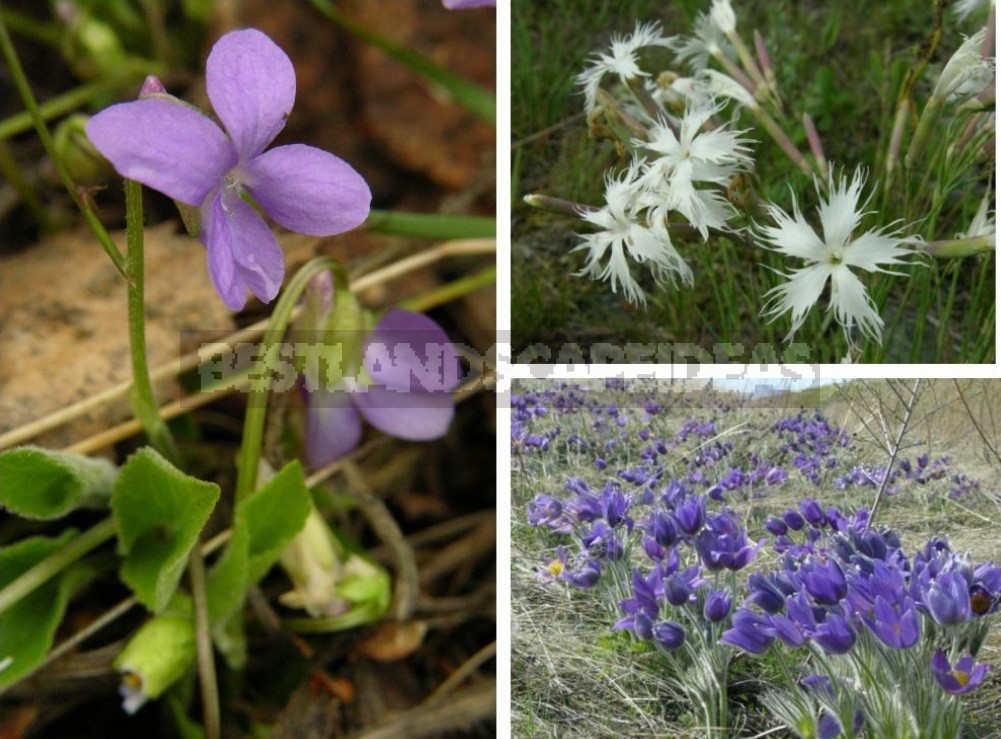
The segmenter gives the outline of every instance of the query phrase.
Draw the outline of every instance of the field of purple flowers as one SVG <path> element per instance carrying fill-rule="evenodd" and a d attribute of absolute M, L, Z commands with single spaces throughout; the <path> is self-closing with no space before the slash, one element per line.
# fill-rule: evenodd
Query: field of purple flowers
<path fill-rule="evenodd" d="M 1001 545 L 996 534 L 1001 502 L 993 485 L 998 461 L 991 383 L 926 382 L 908 395 L 905 384 L 858 383 L 754 400 L 744 395 L 676 383 L 612 380 L 589 383 L 517 382 L 512 395 L 513 725 L 517 735 L 777 737 L 985 737 L 1001 735 L 998 612 L 1001 588 Z"/>

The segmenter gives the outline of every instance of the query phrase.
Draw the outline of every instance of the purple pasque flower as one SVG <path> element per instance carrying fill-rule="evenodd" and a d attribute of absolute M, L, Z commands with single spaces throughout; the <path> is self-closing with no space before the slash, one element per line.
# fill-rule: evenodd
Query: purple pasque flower
<path fill-rule="evenodd" d="M 857 636 L 847 619 L 840 612 L 833 610 L 826 613 L 826 619 L 814 629 L 811 638 L 830 654 L 838 655 L 847 653 L 854 646 Z"/>
<path fill-rule="evenodd" d="M 665 649 L 670 650 L 677 649 L 684 643 L 685 637 L 685 632 L 682 626 L 675 622 L 669 621 L 655 623 L 652 628 L 652 634 L 654 641 Z"/>
<path fill-rule="evenodd" d="M 593 559 L 585 559 L 580 567 L 576 567 L 572 569 L 565 569 L 560 578 L 579 589 L 587 589 L 596 585 L 600 578 L 601 574 L 601 565 L 600 561 Z"/>
<path fill-rule="evenodd" d="M 703 612 L 703 614 L 708 621 L 715 623 L 722 621 L 729 614 L 732 603 L 732 599 L 728 591 L 713 589 L 707 594 Z"/>
<path fill-rule="evenodd" d="M 644 523 L 644 527 L 657 543 L 664 547 L 669 547 L 674 545 L 678 539 L 678 532 L 670 514 L 660 510 L 655 510 L 650 513 L 648 518 Z"/>
<path fill-rule="evenodd" d="M 405 440 L 424 441 L 440 438 L 446 433 L 454 414 L 454 403 L 451 392 L 459 383 L 461 369 L 456 350 L 446 334 L 433 320 L 422 314 L 392 308 L 382 316 L 362 345 L 360 368 L 348 368 L 359 373 L 359 377 L 346 376 L 334 387 L 308 387 L 306 422 L 306 457 L 311 467 L 316 469 L 344 456 L 359 444 L 362 433 L 362 419 L 386 434 Z"/>
<path fill-rule="evenodd" d="M 289 230 L 316 236 L 331 236 L 359 226 L 368 215 L 372 195 L 364 179 L 346 162 L 323 150 L 297 143 L 264 150 L 282 130 L 293 106 L 296 90 L 295 71 L 289 58 L 269 37 L 254 28 L 228 32 L 215 43 L 206 62 L 206 92 L 226 133 L 202 112 L 174 98 L 155 92 L 136 101 L 114 105 L 95 115 L 86 126 L 87 136 L 122 176 L 137 181 L 180 202 L 201 209 L 201 242 L 206 246 L 210 274 L 223 301 L 235 311 L 244 307 L 247 288 L 264 303 L 277 296 L 284 276 L 284 256 L 269 226 L 240 195 L 248 193 L 272 219 Z"/>
<path fill-rule="evenodd" d="M 895 649 L 906 649 L 915 645 L 920 637 L 921 629 L 918 613 L 913 600 L 905 596 L 900 603 L 895 606 L 881 595 L 877 595 L 875 599 L 872 620 L 866 617 L 862 618 L 871 631 L 886 645 Z"/>
<path fill-rule="evenodd" d="M 945 691 L 953 695 L 960 695 L 970 692 L 980 685 L 990 668 L 987 664 L 975 664 L 972 656 L 962 657 L 955 665 L 951 665 L 944 651 L 940 649 L 934 653 L 931 663 L 934 678 Z"/>
<path fill-rule="evenodd" d="M 948 625 L 961 623 L 969 619 L 972 613 L 969 589 L 966 579 L 961 572 L 954 570 L 940 573 L 935 579 L 930 582 L 923 598 L 924 603 L 933 619 L 940 625 Z"/>
<path fill-rule="evenodd" d="M 707 526 L 695 538 L 695 547 L 704 566 L 711 571 L 726 569 L 737 571 L 747 566 L 755 557 L 764 542 L 753 544 L 749 542 L 745 532 L 727 511 L 708 518 Z"/>
<path fill-rule="evenodd" d="M 760 655 L 766 652 L 774 640 L 773 632 L 766 618 L 752 611 L 745 609 L 740 609 L 733 614 L 732 627 L 723 633 L 721 641 L 755 655 Z"/>
<path fill-rule="evenodd" d="M 699 566 L 692 566 L 683 571 L 672 574 L 664 578 L 663 585 L 665 598 L 672 606 L 680 606 L 694 600 L 694 590 L 701 581 Z"/>
<path fill-rule="evenodd" d="M 826 605 L 834 605 L 847 595 L 847 582 L 843 571 L 836 561 L 830 558 L 825 561 L 811 558 L 800 571 L 800 576 L 808 593 L 820 603 Z"/>
<path fill-rule="evenodd" d="M 662 577 L 659 566 L 655 566 L 652 571 L 645 576 L 635 569 L 632 572 L 632 597 L 620 601 L 620 606 L 625 613 L 632 615 L 643 612 L 648 618 L 652 619 L 656 617 L 660 609 L 657 593 Z"/>
<path fill-rule="evenodd" d="M 600 520 L 593 523 L 589 532 L 581 537 L 581 543 L 589 552 L 593 556 L 600 559 L 615 560 L 621 559 L 624 554 L 624 546 L 612 528 L 608 526 L 606 522 Z"/>
<path fill-rule="evenodd" d="M 702 528 L 706 520 L 706 498 L 697 494 L 686 495 L 678 501 L 674 511 L 674 517 L 678 527 L 685 535 L 694 535 Z"/>

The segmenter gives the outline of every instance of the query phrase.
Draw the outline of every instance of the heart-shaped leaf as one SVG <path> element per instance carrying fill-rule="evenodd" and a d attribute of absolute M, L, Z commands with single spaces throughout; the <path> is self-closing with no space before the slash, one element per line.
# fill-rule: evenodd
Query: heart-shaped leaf
<path fill-rule="evenodd" d="M 166 606 L 175 590 L 184 569 L 188 556 L 219 497 L 219 486 L 183 474 L 151 448 L 144 448 L 131 457 L 123 467 L 113 492 L 111 506 L 119 537 L 119 553 L 125 557 L 120 570 L 121 579 L 131 587 L 139 601 L 151 611 L 158 612 Z"/>
<path fill-rule="evenodd" d="M 232 663 L 240 663 L 240 650 L 231 638 L 233 632 L 227 623 L 243 604 L 246 594 L 269 570 L 289 543 L 302 528 L 311 507 L 311 500 L 301 464 L 293 460 L 258 490 L 240 502 L 235 509 L 233 535 L 225 551 L 208 576 L 207 591 L 210 621 L 217 646 Z"/>
<path fill-rule="evenodd" d="M 0 661 L 11 660 L 0 673 L 0 687 L 5 687 L 30 672 L 42 661 L 52 645 L 57 628 L 62 619 L 70 596 L 94 574 L 87 565 L 82 564 L 66 570 L 26 595 L 0 615 Z M 35 565 L 63 547 L 78 534 L 70 528 L 57 538 L 32 537 L 0 549 L 0 587 L 4 587 Z"/>
<path fill-rule="evenodd" d="M 101 458 L 91 458 L 76 454 L 48 450 L 31 446 L 23 446 L 0 452 L 0 505 L 25 518 L 48 520 L 58 518 L 79 507 L 106 507 L 118 473 L 117 468 L 108 460 Z"/>

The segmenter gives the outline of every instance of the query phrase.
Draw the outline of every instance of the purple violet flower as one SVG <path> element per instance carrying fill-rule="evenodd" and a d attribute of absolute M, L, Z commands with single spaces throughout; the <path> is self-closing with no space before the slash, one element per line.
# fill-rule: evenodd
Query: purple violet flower
<path fill-rule="evenodd" d="M 364 384 L 360 378 L 345 378 L 334 388 L 310 388 L 308 393 L 306 429 L 306 457 L 311 467 L 316 469 L 344 456 L 358 445 L 362 432 L 362 418 L 383 432 L 400 439 L 422 441 L 439 438 L 445 434 L 454 414 L 454 402 L 450 391 L 458 385 L 461 370 L 455 349 L 445 332 L 432 320 L 424 315 L 400 309 L 391 309 L 384 314 L 364 343 L 361 369 L 372 384 Z"/>
<path fill-rule="evenodd" d="M 443 0 L 444 7 L 448 9 L 463 9 L 487 7 L 496 7 L 496 0 Z"/>
<path fill-rule="evenodd" d="M 950 664 L 945 652 L 939 648 L 934 654 L 931 664 L 934 678 L 945 691 L 953 695 L 958 695 L 967 693 L 979 686 L 990 668 L 987 664 L 975 664 L 972 656 L 962 657 L 954 666 Z"/>
<path fill-rule="evenodd" d="M 86 128 L 89 139 L 123 177 L 135 180 L 201 211 L 201 242 L 206 246 L 210 274 L 223 301 L 235 311 L 244 307 L 247 288 L 263 302 L 271 302 L 279 291 L 284 275 L 284 256 L 269 226 L 240 195 L 248 192 L 270 217 L 289 230 L 316 236 L 331 236 L 359 226 L 368 215 L 372 195 L 364 179 L 346 162 L 323 150 L 298 143 L 265 150 L 283 128 L 293 106 L 296 90 L 295 71 L 289 58 L 269 37 L 254 28 L 225 33 L 214 45 L 206 63 L 207 94 L 227 133 L 200 111 L 172 97 L 156 92 L 139 100 L 111 106 L 93 117 Z"/>

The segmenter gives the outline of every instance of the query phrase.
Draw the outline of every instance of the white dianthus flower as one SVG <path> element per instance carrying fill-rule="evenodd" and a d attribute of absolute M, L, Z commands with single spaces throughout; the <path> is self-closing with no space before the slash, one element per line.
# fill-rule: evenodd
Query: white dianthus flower
<path fill-rule="evenodd" d="M 665 223 L 648 224 L 642 213 L 642 207 L 639 203 L 640 188 L 638 184 L 639 164 L 635 162 L 618 177 L 608 175 L 606 179 L 605 206 L 597 210 L 582 212 L 580 218 L 602 230 L 589 234 L 578 234 L 583 242 L 572 251 L 588 251 L 585 266 L 578 274 L 609 281 L 613 292 L 618 292 L 620 285 L 624 297 L 632 303 L 645 303 L 645 294 L 632 273 L 631 261 L 647 266 L 658 282 L 672 281 L 677 277 L 689 284 L 693 281 L 691 270 L 673 246 Z"/>
<path fill-rule="evenodd" d="M 605 75 L 610 74 L 616 75 L 623 82 L 650 75 L 639 67 L 638 52 L 644 47 L 660 47 L 671 48 L 674 39 L 662 36 L 660 24 L 656 22 L 644 23 L 639 23 L 631 34 L 613 36 L 610 48 L 608 53 L 598 52 L 587 68 L 576 77 L 576 82 L 583 87 L 586 101 L 585 105 L 587 112 L 595 108 L 597 92 Z"/>
<path fill-rule="evenodd" d="M 694 71 L 701 71 L 707 67 L 711 56 L 721 53 L 726 54 L 729 48 L 724 33 L 708 13 L 703 13 L 696 19 L 694 27 L 694 37 L 681 37 L 673 40 L 671 47 L 674 51 L 679 62 L 687 62 Z"/>
<path fill-rule="evenodd" d="M 792 317 L 792 327 L 785 340 L 790 340 L 803 323 L 807 313 L 818 300 L 830 278 L 831 284 L 830 307 L 849 340 L 853 329 L 858 328 L 865 337 L 880 341 L 883 322 L 866 288 L 850 268 L 854 267 L 870 272 L 894 273 L 881 265 L 904 264 L 913 251 L 905 246 L 915 240 L 901 235 L 900 230 L 872 229 L 853 239 L 852 234 L 861 221 L 869 199 L 859 203 L 866 176 L 857 168 L 850 184 L 843 175 L 837 183 L 831 179 L 827 198 L 816 188 L 821 201 L 818 212 L 823 232 L 823 238 L 804 219 L 794 199 L 792 216 L 774 204 L 768 204 L 767 209 L 776 226 L 757 226 L 757 235 L 767 243 L 766 247 L 805 261 L 806 266 L 784 275 L 789 280 L 766 293 L 767 303 L 762 313 L 773 320 L 789 311 Z"/>
<path fill-rule="evenodd" d="M 666 216 L 667 210 L 677 210 L 698 230 L 704 239 L 708 238 L 708 228 L 725 228 L 727 216 L 733 211 L 717 190 L 696 190 L 695 183 L 701 182 L 726 186 L 737 172 L 747 168 L 751 163 L 747 139 L 740 137 L 741 131 L 732 131 L 722 127 L 706 131 L 702 130 L 706 122 L 722 108 L 715 105 L 688 109 L 678 124 L 677 132 L 668 124 L 655 125 L 650 132 L 650 140 L 632 142 L 658 156 L 649 161 L 640 180 L 645 190 L 644 201 L 660 216 Z"/>

